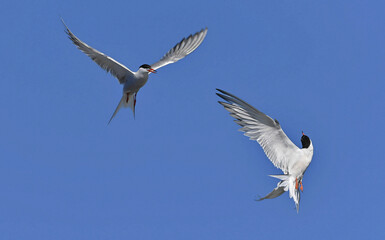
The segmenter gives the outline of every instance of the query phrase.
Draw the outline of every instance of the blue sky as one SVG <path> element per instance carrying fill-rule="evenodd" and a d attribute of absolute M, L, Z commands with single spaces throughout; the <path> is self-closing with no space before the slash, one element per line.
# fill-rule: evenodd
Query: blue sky
<path fill-rule="evenodd" d="M 2 25 L 0 83 L 1 130 L 0 147 L 0 239 L 302 239 L 384 239 L 384 152 L 382 148 L 384 129 L 385 24 L 384 3 L 380 1 L 189 1 L 54 1 L 42 0 L 34 3 L 29 1 L 3 2 L 0 11 Z M 312 140 L 315 148 L 313 160 L 304 177 L 304 189 L 299 215 L 287 193 L 277 199 L 255 202 L 256 197 L 270 192 L 278 182 L 266 175 L 281 173 L 267 159 L 259 145 L 241 134 L 230 116 L 218 103 L 214 88 L 221 88 L 238 96 L 279 121 L 287 135 L 299 146 L 302 129 Z M 80 39 L 135 70 L 142 64 L 155 62 L 182 38 L 205 27 L 209 29 L 206 39 L 196 51 L 179 62 L 160 69 L 156 75 L 152 75 L 137 97 L 136 121 L 129 109 L 122 110 L 107 127 L 107 123 L 120 99 L 122 90 L 117 80 L 105 72 L 72 45 L 65 35 L 60 16 Z"/>

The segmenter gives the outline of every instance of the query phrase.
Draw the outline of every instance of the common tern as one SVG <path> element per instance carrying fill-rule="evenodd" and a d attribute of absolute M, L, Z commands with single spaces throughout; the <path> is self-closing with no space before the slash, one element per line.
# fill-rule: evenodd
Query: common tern
<path fill-rule="evenodd" d="M 142 64 L 136 72 L 132 71 L 125 66 L 108 56 L 91 47 L 79 39 L 71 32 L 62 19 L 61 19 L 66 29 L 66 32 L 69 38 L 77 47 L 80 50 L 87 55 L 102 68 L 111 74 L 119 80 L 119 83 L 123 85 L 123 95 L 117 107 L 109 121 L 109 124 L 111 121 L 122 107 L 130 107 L 132 110 L 135 118 L 136 96 L 138 92 L 146 83 L 150 73 L 156 73 L 156 70 L 171 63 L 177 62 L 195 50 L 203 41 L 207 33 L 207 28 L 203 29 L 200 31 L 183 39 L 171 49 L 157 62 L 151 65 L 146 64 Z"/>
<path fill-rule="evenodd" d="M 239 129 L 252 140 L 256 140 L 263 149 L 266 155 L 275 166 L 283 171 L 284 175 L 268 175 L 280 180 L 275 189 L 264 197 L 257 200 L 271 199 L 275 198 L 289 190 L 289 195 L 294 201 L 296 206 L 297 212 L 299 211 L 300 193 L 299 189 L 303 192 L 302 178 L 312 159 L 313 153 L 313 146 L 310 138 L 303 133 L 301 138 L 302 148 L 298 148 L 286 135 L 282 129 L 279 122 L 275 119 L 274 120 L 239 98 L 223 90 L 217 89 L 221 93 L 215 93 L 227 102 L 219 102 L 225 109 L 229 111 L 231 116 L 235 118 L 235 122 L 243 128 Z"/>

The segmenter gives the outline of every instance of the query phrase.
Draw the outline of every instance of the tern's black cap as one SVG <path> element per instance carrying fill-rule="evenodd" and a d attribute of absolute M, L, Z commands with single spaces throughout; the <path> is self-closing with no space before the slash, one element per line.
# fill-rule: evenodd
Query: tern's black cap
<path fill-rule="evenodd" d="M 303 134 L 303 136 L 301 138 L 302 148 L 308 148 L 310 145 L 310 138 L 307 136 Z"/>
<path fill-rule="evenodd" d="M 147 64 L 144 64 L 139 67 L 140 68 L 151 68 L 151 66 Z"/>

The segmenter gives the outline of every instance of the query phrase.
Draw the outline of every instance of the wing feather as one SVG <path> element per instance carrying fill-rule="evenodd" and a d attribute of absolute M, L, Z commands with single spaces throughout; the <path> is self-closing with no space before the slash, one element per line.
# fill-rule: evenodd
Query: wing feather
<path fill-rule="evenodd" d="M 203 41 L 207 33 L 208 28 L 206 28 L 186 38 L 184 38 L 164 55 L 159 61 L 151 65 L 152 68 L 156 70 L 171 63 L 177 62 L 178 61 L 186 56 L 195 50 Z"/>
<path fill-rule="evenodd" d="M 249 104 L 235 96 L 229 93 L 219 89 L 217 89 L 220 93 L 216 94 L 227 102 L 219 102 L 225 109 L 229 111 L 231 116 L 235 118 L 235 122 L 242 127 L 240 130 L 241 131 L 252 140 L 257 141 L 263 149 L 266 155 L 275 166 L 280 169 L 286 174 L 289 172 L 290 160 L 285 156 L 291 155 L 299 149 L 286 135 L 283 131 L 278 121 L 273 119 L 265 114 L 256 109 Z"/>
<path fill-rule="evenodd" d="M 123 65 L 118 62 L 112 58 L 102 53 L 83 42 L 79 39 L 71 32 L 62 19 L 62 21 L 66 29 L 66 32 L 69 38 L 77 47 L 80 50 L 88 56 L 102 68 L 113 75 L 113 76 L 117 78 L 121 84 L 125 82 L 125 78 L 127 74 L 133 75 L 133 72 Z"/>

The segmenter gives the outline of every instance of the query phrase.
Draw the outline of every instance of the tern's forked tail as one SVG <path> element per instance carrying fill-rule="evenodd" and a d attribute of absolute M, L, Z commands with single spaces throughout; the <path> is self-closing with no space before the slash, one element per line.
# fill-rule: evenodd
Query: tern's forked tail
<path fill-rule="evenodd" d="M 296 179 L 294 176 L 288 175 L 269 175 L 269 176 L 280 179 L 281 180 L 277 185 L 277 186 L 274 190 L 264 197 L 259 199 L 260 200 L 268 199 L 272 199 L 277 197 L 284 193 L 284 192 L 289 191 L 290 198 L 294 198 L 293 199 L 296 205 L 297 212 L 299 211 L 300 193 L 299 189 L 296 189 L 295 184 L 296 186 Z"/>
<path fill-rule="evenodd" d="M 124 93 L 120 101 L 111 118 L 110 119 L 108 125 L 111 121 L 123 106 L 125 108 L 129 107 L 132 109 L 134 116 L 135 119 L 135 114 L 136 96 L 136 92 L 132 93 Z"/>

